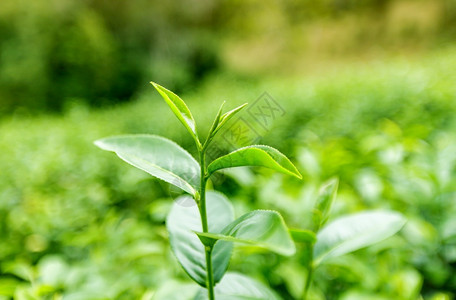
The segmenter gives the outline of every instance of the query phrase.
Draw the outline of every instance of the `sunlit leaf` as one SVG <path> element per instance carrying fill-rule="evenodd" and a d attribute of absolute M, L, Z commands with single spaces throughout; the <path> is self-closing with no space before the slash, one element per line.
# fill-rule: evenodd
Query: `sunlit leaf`
<path fill-rule="evenodd" d="M 281 298 L 273 291 L 268 287 L 254 279 L 238 273 L 228 272 L 219 284 L 215 288 L 215 296 L 217 300 L 280 300 Z M 208 300 L 207 290 L 205 289 L 201 289 L 196 296 L 194 300 Z"/>
<path fill-rule="evenodd" d="M 277 150 L 271 147 L 263 145 L 252 145 L 254 146 L 249 146 L 236 150 L 213 161 L 208 167 L 209 175 L 220 169 L 244 166 L 260 166 L 268 168 L 287 174 L 294 176 L 298 178 L 302 178 L 300 173 L 287 157 Z"/>
<path fill-rule="evenodd" d="M 106 138 L 95 141 L 95 144 L 102 149 L 115 152 L 120 158 L 132 165 L 156 177 L 176 186 L 189 193 L 195 196 L 200 184 L 200 167 L 196 160 L 186 151 L 178 145 L 172 141 L 162 137 L 151 135 L 126 135 Z"/>
<path fill-rule="evenodd" d="M 198 140 L 198 136 L 196 127 L 196 123 L 189 109 L 183 100 L 173 92 L 154 82 L 150 82 L 160 94 L 169 106 L 173 112 L 181 122 L 184 125 L 195 140 Z"/>
<path fill-rule="evenodd" d="M 256 210 L 242 216 L 231 223 L 219 234 L 213 233 L 214 232 L 206 233 L 198 232 L 198 236 L 203 239 L 206 238 L 214 240 L 220 240 L 244 243 L 264 248 L 278 253 L 284 255 L 293 255 L 295 252 L 295 246 L 293 242 L 283 219 L 279 213 L 274 211 L 260 210 Z"/>
<path fill-rule="evenodd" d="M 371 245 L 381 241 L 397 233 L 405 224 L 406 220 L 400 213 L 391 211 L 380 211 L 367 211 L 347 216 L 341 217 L 331 222 L 320 231 L 317 236 L 317 241 L 314 248 L 314 263 L 318 264 L 328 259 L 346 254 Z"/>
<path fill-rule="evenodd" d="M 206 285 L 206 271 L 205 250 L 203 245 L 194 231 L 202 231 L 201 220 L 199 210 L 196 204 L 190 196 L 186 195 L 177 198 L 166 220 L 166 224 L 169 235 L 171 246 L 176 257 L 184 269 L 192 279 L 202 286 Z M 221 193 L 208 191 L 206 195 L 207 207 L 208 225 L 210 232 L 219 233 L 234 220 L 234 213 L 231 204 Z M 232 243 L 228 242 L 220 242 L 215 245 L 212 254 L 212 261 L 214 277 L 215 282 L 218 282 L 223 276 L 227 268 L 230 259 L 232 247 Z"/>

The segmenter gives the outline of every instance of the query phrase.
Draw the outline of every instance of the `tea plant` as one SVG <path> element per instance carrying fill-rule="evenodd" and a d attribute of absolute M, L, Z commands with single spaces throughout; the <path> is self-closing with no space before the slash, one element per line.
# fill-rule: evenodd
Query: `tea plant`
<path fill-rule="evenodd" d="M 346 216 L 340 217 L 325 225 L 329 217 L 330 208 L 336 197 L 338 186 L 338 179 L 332 179 L 322 186 L 319 197 L 316 200 L 312 213 L 312 217 L 308 229 L 290 229 L 291 234 L 296 242 L 303 245 L 303 250 L 300 257 L 302 264 L 307 268 L 307 274 L 303 288 L 301 299 L 307 299 L 307 295 L 310 287 L 315 269 L 322 264 L 332 259 L 355 251 L 374 244 L 383 240 L 397 233 L 404 225 L 406 221 L 404 217 L 400 213 L 386 210 L 377 210 L 365 211 Z"/>
<path fill-rule="evenodd" d="M 222 114 L 223 103 L 219 110 L 205 140 L 201 140 L 198 134 L 196 123 L 188 107 L 180 97 L 156 83 L 152 83 L 194 140 L 198 154 L 198 162 L 189 153 L 172 141 L 160 136 L 150 135 L 128 135 L 105 138 L 94 143 L 102 149 L 115 152 L 121 159 L 142 170 L 183 190 L 188 194 L 176 199 L 166 220 L 166 224 L 172 249 L 177 259 L 187 274 L 204 289 L 198 292 L 194 299 L 280 299 L 277 295 L 259 282 L 240 274 L 232 273 L 226 274 L 234 242 L 244 243 L 261 247 L 289 257 L 295 253 L 295 246 L 282 217 L 278 212 L 267 210 L 255 210 L 235 220 L 232 205 L 222 193 L 206 190 L 207 182 L 214 173 L 222 169 L 243 166 L 263 166 L 301 179 L 300 173 L 285 155 L 272 147 L 261 145 L 255 145 L 241 148 L 207 163 L 207 150 L 219 130 L 247 104 L 242 105 L 228 112 Z"/>
<path fill-rule="evenodd" d="M 207 182 L 215 172 L 228 168 L 243 166 L 263 166 L 301 179 L 300 174 L 288 158 L 274 148 L 263 145 L 254 145 L 241 148 L 207 163 L 207 150 L 219 130 L 247 104 L 242 105 L 222 115 L 223 103 L 219 110 L 205 140 L 200 140 L 194 118 L 184 101 L 175 94 L 156 83 L 152 83 L 194 140 L 198 154 L 198 161 L 182 148 L 172 141 L 163 137 L 152 135 L 128 135 L 105 138 L 94 143 L 102 149 L 115 152 L 121 159 L 142 170 L 181 189 L 188 194 L 177 198 L 166 219 L 166 224 L 172 249 L 181 266 L 190 277 L 203 288 L 196 295 L 194 299 L 281 299 L 276 293 L 260 283 L 244 275 L 227 272 L 234 241 L 264 248 L 285 256 L 292 256 L 296 250 L 294 242 L 302 244 L 304 251 L 300 253 L 301 263 L 307 268 L 307 276 L 303 286 L 302 299 L 306 299 L 312 280 L 314 270 L 323 263 L 331 259 L 376 243 L 393 235 L 401 229 L 405 223 L 404 217 L 399 213 L 385 210 L 366 211 L 349 216 L 343 216 L 325 225 L 329 217 L 330 208 L 336 196 L 339 180 L 331 180 L 322 189 L 313 209 L 309 229 L 288 229 L 279 212 L 268 210 L 256 210 L 235 219 L 232 205 L 224 195 L 218 192 L 207 190 Z"/>

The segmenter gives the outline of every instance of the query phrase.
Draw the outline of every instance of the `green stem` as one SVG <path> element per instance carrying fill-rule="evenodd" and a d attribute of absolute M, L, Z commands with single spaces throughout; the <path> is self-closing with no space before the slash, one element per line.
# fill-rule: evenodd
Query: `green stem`
<path fill-rule="evenodd" d="M 313 270 L 314 272 L 313 262 L 312 257 L 313 259 L 313 245 L 310 245 L 310 249 L 309 251 L 310 257 L 309 262 L 307 266 L 308 271 L 307 276 L 305 282 L 303 293 L 301 299 L 303 300 L 307 300 L 307 296 L 313 277 Z"/>
<path fill-rule="evenodd" d="M 308 290 L 309 290 L 313 275 L 313 268 L 311 265 L 308 270 L 308 272 L 306 280 L 304 289 L 303 294 L 301 299 L 304 300 L 308 299 L 307 298 Z"/>
<path fill-rule="evenodd" d="M 199 208 L 202 224 L 203 232 L 207 233 L 208 231 L 207 213 L 206 208 L 206 186 L 207 180 L 205 166 L 205 147 L 203 147 L 200 152 L 201 177 L 200 186 L 200 193 Z M 206 281 L 206 285 L 208 292 L 208 296 L 209 300 L 215 300 L 214 289 L 214 283 L 211 253 L 212 255 L 212 247 L 206 246 L 205 247 L 206 266 L 207 274 Z"/>

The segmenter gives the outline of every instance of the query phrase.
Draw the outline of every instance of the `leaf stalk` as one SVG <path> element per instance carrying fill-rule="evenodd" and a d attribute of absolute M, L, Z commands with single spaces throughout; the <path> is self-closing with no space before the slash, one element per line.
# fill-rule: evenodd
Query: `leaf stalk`
<path fill-rule="evenodd" d="M 206 186 L 208 178 L 206 168 L 205 158 L 206 152 L 206 147 L 203 147 L 199 152 L 200 165 L 201 169 L 200 194 L 200 198 L 198 202 L 198 206 L 200 213 L 202 225 L 202 229 L 204 233 L 208 233 L 207 209 L 206 208 Z M 206 279 L 206 287 L 208 292 L 208 296 L 209 300 L 215 300 L 214 289 L 214 281 L 212 263 L 212 251 L 213 247 L 209 246 L 205 246 L 206 270 L 207 274 Z"/>

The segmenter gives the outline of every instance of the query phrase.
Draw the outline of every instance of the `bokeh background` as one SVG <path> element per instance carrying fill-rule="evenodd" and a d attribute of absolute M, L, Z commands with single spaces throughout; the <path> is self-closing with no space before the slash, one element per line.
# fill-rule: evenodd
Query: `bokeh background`
<path fill-rule="evenodd" d="M 172 138 L 193 153 L 192 141 L 148 81 L 152 80 L 178 93 L 188 103 L 201 127 L 207 129 L 222 100 L 228 109 L 244 102 L 252 103 L 266 91 L 286 112 L 276 119 L 260 141 L 280 149 L 296 163 L 305 179 L 300 181 L 265 170 L 239 169 L 227 173 L 213 185 L 231 198 L 239 215 L 255 207 L 280 210 L 290 226 L 306 227 L 311 216 L 309 210 L 322 183 L 335 176 L 340 178 L 339 196 L 332 213 L 333 217 L 366 209 L 387 208 L 403 212 L 409 220 L 402 232 L 378 245 L 332 261 L 318 270 L 311 295 L 315 299 L 427 299 L 438 300 L 455 299 L 456 289 L 456 4 L 455 0 L 265 0 L 233 1 L 63 0 L 1 0 L 0 5 L 0 299 L 191 299 L 195 287 L 173 258 L 163 221 L 176 195 L 169 187 L 93 146 L 92 141 L 105 136 L 127 133 L 156 133 Z M 229 269 L 247 273 L 271 286 L 287 300 L 299 297 L 305 275 L 299 255 L 292 259 L 245 247 L 236 249 Z M 174 298 L 168 292 L 182 292 Z"/>

